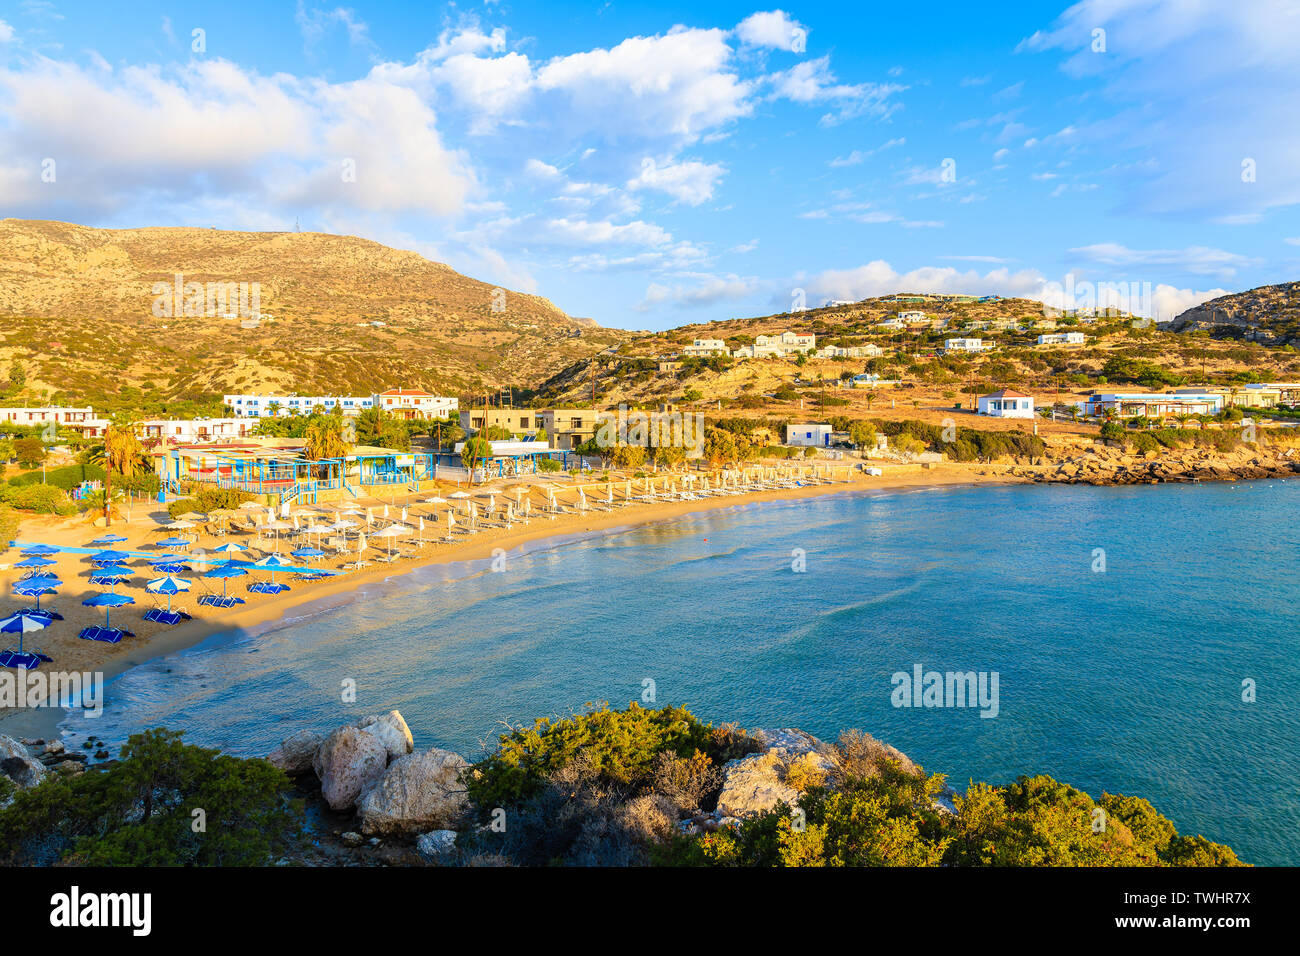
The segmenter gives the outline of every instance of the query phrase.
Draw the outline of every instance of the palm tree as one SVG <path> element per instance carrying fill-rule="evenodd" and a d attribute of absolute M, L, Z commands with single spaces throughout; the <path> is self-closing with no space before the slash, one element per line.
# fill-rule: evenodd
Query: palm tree
<path fill-rule="evenodd" d="M 308 423 L 304 432 L 304 456 L 311 461 L 317 461 L 344 458 L 351 449 L 344 435 L 344 424 L 341 417 L 333 416 L 313 416 L 312 420 Z"/>
<path fill-rule="evenodd" d="M 104 444 L 92 450 L 89 460 L 103 466 L 105 474 L 104 514 L 106 528 L 111 525 L 111 479 L 115 470 L 125 478 L 132 478 L 145 461 L 144 451 L 136 434 L 136 424 L 126 418 L 118 418 L 105 429 Z"/>

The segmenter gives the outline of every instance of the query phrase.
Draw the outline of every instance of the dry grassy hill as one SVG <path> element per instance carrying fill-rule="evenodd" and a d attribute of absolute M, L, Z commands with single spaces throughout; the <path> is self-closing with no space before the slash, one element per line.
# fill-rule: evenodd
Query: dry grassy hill
<path fill-rule="evenodd" d="M 494 287 L 415 254 L 356 237 L 309 233 L 233 232 L 191 228 L 94 229 L 63 222 L 0 220 L 0 382 L 10 379 L 5 402 L 20 398 L 92 403 L 105 408 L 201 405 L 228 391 L 273 390 L 354 395 L 400 384 L 459 395 L 503 386 L 530 387 L 564 367 L 624 340 L 628 334 L 568 316 L 544 298 L 506 290 L 503 311 L 493 311 Z M 196 283 L 259 283 L 262 320 L 254 326 L 221 316 L 159 317 L 154 314 L 155 283 L 172 284 L 177 273 Z"/>
<path fill-rule="evenodd" d="M 1294 349 L 1215 336 L 1205 329 L 1182 335 L 1119 315 L 1086 322 L 1076 316 L 1045 315 L 1041 302 L 1015 298 L 984 302 L 898 294 L 835 307 L 685 326 L 664 332 L 640 335 L 562 371 L 541 386 L 543 396 L 557 402 L 591 402 L 593 379 L 597 404 L 607 406 L 677 401 L 704 407 L 786 414 L 820 408 L 824 395 L 828 407 L 842 407 L 850 414 L 867 414 L 869 404 L 862 390 L 836 388 L 844 377 L 866 371 L 905 383 L 881 389 L 872 414 L 881 402 L 918 416 L 926 406 L 950 409 L 957 402 L 969 402 L 971 392 L 1006 387 L 1025 389 L 1046 399 L 1073 400 L 1096 388 L 1133 383 L 1132 371 L 1150 368 L 1190 384 L 1300 377 L 1300 361 Z M 723 339 L 730 348 L 752 343 L 755 336 L 787 330 L 816 333 L 818 345 L 877 346 L 883 353 L 875 358 L 712 360 L 663 361 L 697 338 Z M 908 310 L 923 312 L 928 320 L 943 320 L 944 328 L 882 329 L 881 321 Z M 941 354 L 947 337 L 978 337 L 997 346 L 991 351 L 972 354 Z M 1087 339 L 1084 346 L 1038 345 L 1039 333 L 1081 330 Z M 1129 378 L 1118 377 L 1115 359 L 1128 364 Z"/>

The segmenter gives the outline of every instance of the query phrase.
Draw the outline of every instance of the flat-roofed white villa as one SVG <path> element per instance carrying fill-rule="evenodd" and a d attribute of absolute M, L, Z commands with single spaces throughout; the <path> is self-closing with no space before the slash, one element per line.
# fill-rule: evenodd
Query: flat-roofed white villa
<path fill-rule="evenodd" d="M 102 437 L 111 422 L 95 415 L 92 407 L 77 408 L 67 407 L 45 406 L 43 407 L 0 408 L 0 432 L 6 422 L 18 425 L 40 427 L 50 424 L 79 432 L 84 437 Z"/>
<path fill-rule="evenodd" d="M 1035 413 L 1035 403 L 1033 397 L 1024 393 L 1008 389 L 1003 389 L 987 395 L 979 396 L 977 400 L 977 414 L 1006 418 L 1033 418 Z"/>

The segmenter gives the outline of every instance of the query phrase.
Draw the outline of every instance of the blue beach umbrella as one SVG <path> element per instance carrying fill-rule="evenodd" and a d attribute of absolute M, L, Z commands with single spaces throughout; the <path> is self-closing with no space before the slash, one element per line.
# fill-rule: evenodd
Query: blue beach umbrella
<path fill-rule="evenodd" d="M 23 639 L 25 634 L 43 629 L 49 626 L 52 622 L 49 618 L 26 611 L 21 611 L 0 621 L 0 633 L 16 633 L 20 636 L 17 650 L 10 648 L 0 653 L 0 667 L 12 667 L 22 669 L 34 669 L 42 662 L 51 662 L 51 658 L 41 652 L 28 652 L 24 650 Z"/>
<path fill-rule="evenodd" d="M 40 612 L 40 599 L 43 595 L 56 594 L 55 586 L 48 584 L 33 584 L 29 581 L 23 581 L 14 586 L 13 590 L 15 594 L 24 597 L 34 597 L 36 601 L 36 611 L 53 617 L 53 612 Z"/>
<path fill-rule="evenodd" d="M 111 592 L 102 592 L 84 600 L 82 605 L 90 607 L 103 607 L 106 611 L 106 627 L 110 627 L 110 616 L 112 608 L 135 603 L 134 598 L 130 596 Z"/>
<path fill-rule="evenodd" d="M 227 596 L 228 579 L 241 576 L 247 575 L 249 572 L 243 568 L 232 564 L 223 564 L 204 573 L 204 577 L 213 578 L 218 578 L 223 580 L 223 597 Z"/>
<path fill-rule="evenodd" d="M 51 559 L 38 555 L 34 555 L 17 562 L 14 566 L 17 568 L 33 568 L 46 567 L 58 563 Z"/>
<path fill-rule="evenodd" d="M 171 563 L 182 562 L 189 560 L 189 556 L 184 554 L 173 552 L 150 556 L 147 560 L 149 564 L 154 565 L 166 563 Z"/>
<path fill-rule="evenodd" d="M 296 557 L 309 559 L 314 558 L 323 557 L 326 553 L 317 547 L 302 547 L 291 552 L 292 557 Z"/>
<path fill-rule="evenodd" d="M 29 577 L 21 579 L 15 587 L 16 591 L 18 585 L 26 587 L 43 587 L 54 588 L 62 585 L 62 581 L 55 575 L 49 572 L 40 572 Z"/>
<path fill-rule="evenodd" d="M 109 534 L 89 542 L 93 546 L 104 546 L 125 541 L 128 538 L 115 534 Z"/>
<path fill-rule="evenodd" d="M 37 555 L 38 556 L 59 553 L 61 549 L 43 544 L 38 544 L 29 547 L 22 550 L 22 555 L 27 556 Z"/>
<path fill-rule="evenodd" d="M 223 554 L 230 554 L 232 553 L 246 551 L 247 547 L 233 542 L 229 542 L 213 549 L 214 553 Z"/>
<path fill-rule="evenodd" d="M 146 588 L 149 592 L 157 594 L 165 594 L 168 599 L 168 612 L 171 611 L 172 598 L 175 594 L 190 591 L 191 581 L 168 575 L 168 576 L 147 582 Z"/>
<path fill-rule="evenodd" d="M 191 542 L 185 538 L 174 536 L 154 542 L 155 546 L 167 548 L 188 546 Z"/>
<path fill-rule="evenodd" d="M 117 563 L 130 557 L 130 553 L 114 550 L 105 550 L 92 555 L 90 559 L 92 563 L 101 564 Z"/>
<path fill-rule="evenodd" d="M 269 570 L 271 574 L 270 582 L 259 586 L 250 586 L 250 590 L 259 593 L 267 593 L 276 594 L 289 590 L 287 585 L 275 583 L 275 570 L 289 565 L 289 561 L 277 554 L 273 553 L 254 563 L 252 567 L 262 570 Z"/>
<path fill-rule="evenodd" d="M 107 585 L 111 588 L 131 577 L 134 572 L 130 568 L 120 565 L 108 565 L 95 569 L 90 575 L 90 582 L 99 585 Z"/>

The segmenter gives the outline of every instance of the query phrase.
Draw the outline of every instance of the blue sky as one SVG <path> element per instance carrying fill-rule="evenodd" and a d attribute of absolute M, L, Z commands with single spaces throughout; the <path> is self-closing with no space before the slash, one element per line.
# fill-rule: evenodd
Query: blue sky
<path fill-rule="evenodd" d="M 191 225 L 235 229 L 307 229 L 356 234 L 419 252 L 487 281 L 548 296 L 567 312 L 633 329 L 786 310 L 799 288 L 809 306 L 905 289 L 1049 296 L 1053 282 L 1151 282 L 1150 310 L 1165 318 L 1216 294 L 1300 277 L 1300 4 L 1278 0 L 1085 0 L 1081 3 L 953 4 L 836 5 L 500 3 L 445 5 L 254 3 L 127 5 L 26 0 L 0 3 L 0 216 L 64 219 L 99 226 Z"/>

